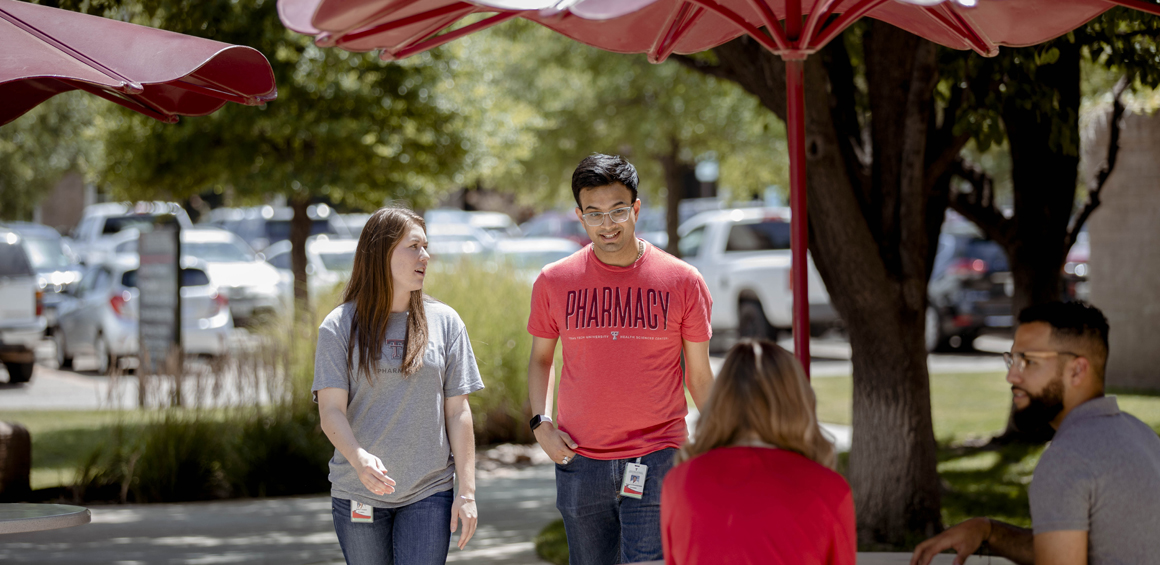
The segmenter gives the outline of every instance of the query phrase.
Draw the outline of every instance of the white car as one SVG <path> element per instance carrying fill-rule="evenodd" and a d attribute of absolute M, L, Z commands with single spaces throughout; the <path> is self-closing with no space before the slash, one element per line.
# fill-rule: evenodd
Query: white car
<path fill-rule="evenodd" d="M 35 359 L 34 351 L 46 328 L 46 321 L 43 315 L 43 292 L 38 286 L 36 273 L 22 243 L 22 237 L 17 233 L 8 229 L 0 228 L 0 361 L 3 361 L 9 374 L 9 383 L 27 382 L 31 378 Z"/>
<path fill-rule="evenodd" d="M 72 233 L 73 249 L 80 257 L 82 262 L 89 265 L 101 263 L 112 257 L 92 255 L 99 249 L 103 238 L 131 228 L 142 229 L 157 223 L 175 223 L 183 229 L 192 228 L 192 223 L 187 213 L 179 204 L 171 202 L 145 202 L 104 203 L 87 206 L 84 210 L 81 219 Z"/>
<path fill-rule="evenodd" d="M 434 260 L 456 260 L 464 256 L 480 255 L 485 257 L 493 253 L 496 243 L 496 239 L 483 229 L 465 223 L 435 223 L 426 225 L 426 234 L 429 245 L 429 252 Z"/>
<path fill-rule="evenodd" d="M 254 253 L 252 249 L 238 236 L 225 230 L 209 228 L 195 229 L 182 230 L 181 235 L 182 255 L 193 257 L 205 262 L 207 272 L 214 285 L 228 297 L 231 313 L 237 326 L 249 326 L 264 318 L 275 317 L 288 306 L 292 289 L 272 266 Z"/>
<path fill-rule="evenodd" d="M 678 246 L 681 257 L 701 272 L 713 299 L 712 326 L 715 332 L 736 332 L 743 337 L 770 337 L 777 331 L 791 329 L 793 299 L 791 286 L 790 213 L 789 208 L 741 208 L 703 212 L 680 225 Z M 828 293 L 810 258 L 807 275 L 811 325 L 819 326 L 836 323 L 838 318 L 830 303 Z"/>
<path fill-rule="evenodd" d="M 242 238 L 224 229 L 212 228 L 190 228 L 181 231 L 182 255 L 202 261 L 212 282 L 229 301 L 231 313 L 235 324 L 240 327 L 251 326 L 261 319 L 276 316 L 288 307 L 292 293 L 292 284 L 246 244 Z M 139 232 L 133 228 L 117 234 L 103 238 L 93 246 L 92 256 L 111 261 L 124 255 L 136 255 Z"/>
<path fill-rule="evenodd" d="M 73 358 L 81 353 L 96 356 L 98 373 L 107 374 L 117 368 L 120 358 L 137 355 L 139 351 L 138 305 L 140 297 L 137 281 L 138 257 L 127 253 L 105 264 L 92 266 L 72 293 L 72 299 L 62 302 L 58 316 L 58 327 L 54 334 L 59 368 L 72 367 Z M 229 351 L 234 327 L 227 298 L 210 280 L 205 263 L 186 256 L 181 262 L 180 298 L 181 308 L 181 342 L 185 354 L 223 355 Z"/>
<path fill-rule="evenodd" d="M 508 214 L 502 212 L 484 211 L 473 211 L 468 213 L 468 224 L 484 230 L 490 235 L 498 241 L 503 238 L 518 237 L 522 235 L 520 229 Z"/>
<path fill-rule="evenodd" d="M 309 295 L 313 297 L 321 296 L 348 280 L 353 269 L 354 255 L 358 240 L 349 238 L 333 238 L 323 235 L 307 239 L 306 249 L 308 286 Z M 283 241 L 269 247 L 265 252 L 266 261 L 280 271 L 284 279 L 292 283 L 291 246 L 289 241 Z"/>
<path fill-rule="evenodd" d="M 496 259 L 500 262 L 501 268 L 513 269 L 530 283 L 534 283 L 544 267 L 549 264 L 565 258 L 580 250 L 581 246 L 575 242 L 568 239 L 547 237 L 531 237 L 529 238 L 518 238 L 502 239 L 497 242 L 496 251 Z"/>

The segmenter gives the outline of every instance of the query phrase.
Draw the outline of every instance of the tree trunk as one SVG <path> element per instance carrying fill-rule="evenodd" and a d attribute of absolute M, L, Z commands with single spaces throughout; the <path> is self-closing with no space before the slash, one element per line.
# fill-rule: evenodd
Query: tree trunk
<path fill-rule="evenodd" d="M 1075 202 L 1079 160 L 1078 152 L 1079 134 L 1078 118 L 1080 103 L 1080 47 L 1075 44 L 1059 41 L 1053 45 L 1061 51 L 1056 63 L 1038 67 L 1033 78 L 1038 89 L 1054 90 L 1055 107 L 1050 114 L 1023 108 L 1017 100 L 1010 100 L 1001 111 L 1010 144 L 1014 193 L 1014 236 L 1007 248 L 1014 279 L 1013 311 L 1017 314 L 1024 307 L 1060 299 L 1061 272 L 1066 256 L 1067 231 Z"/>
<path fill-rule="evenodd" d="M 932 234 L 937 234 L 947 199 L 933 197 L 927 169 L 932 156 L 944 148 L 929 145 L 937 57 L 934 45 L 885 24 L 872 22 L 864 40 L 872 122 L 869 148 L 860 148 L 863 138 L 855 109 L 854 73 L 842 39 L 806 61 L 806 141 L 811 255 L 849 331 L 854 368 L 853 439 L 848 476 L 854 492 L 860 543 L 904 546 L 913 534 L 928 535 L 940 529 L 940 495 L 923 335 Z M 744 37 L 715 49 L 719 65 L 700 69 L 735 82 L 758 97 L 763 104 L 785 120 L 785 63 Z M 874 156 L 869 167 L 860 155 Z"/>
<path fill-rule="evenodd" d="M 691 167 L 679 160 L 679 142 L 674 138 L 671 142 L 669 154 L 659 156 L 658 158 L 663 170 L 666 189 L 666 226 L 667 240 L 666 251 L 675 256 L 679 256 L 679 239 L 678 230 L 680 222 L 679 211 L 679 206 L 684 194 L 684 180 Z"/>
<path fill-rule="evenodd" d="M 309 318 L 309 301 L 307 279 L 307 261 L 305 249 L 306 241 L 311 231 L 311 221 L 306 210 L 311 202 L 309 196 L 301 195 L 296 195 L 288 200 L 293 212 L 293 216 L 290 224 L 291 260 L 291 266 L 294 279 L 294 293 L 296 317 L 300 320 L 305 320 Z"/>

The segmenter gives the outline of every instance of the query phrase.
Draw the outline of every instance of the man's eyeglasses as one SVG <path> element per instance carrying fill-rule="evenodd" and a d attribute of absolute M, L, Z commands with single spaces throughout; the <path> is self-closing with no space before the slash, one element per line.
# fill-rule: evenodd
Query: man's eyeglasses
<path fill-rule="evenodd" d="M 1027 351 L 1023 352 L 1003 352 L 1003 358 L 1009 371 L 1010 369 L 1020 373 L 1024 371 L 1028 365 L 1030 361 L 1037 360 L 1047 359 L 1063 355 L 1069 355 L 1077 357 L 1083 357 L 1080 355 L 1072 352 L 1064 351 Z"/>
<path fill-rule="evenodd" d="M 591 212 L 582 214 L 585 223 L 590 226 L 601 226 L 604 222 L 604 217 L 607 216 L 611 219 L 613 223 L 622 223 L 628 220 L 633 206 L 627 206 L 614 209 L 607 212 Z"/>

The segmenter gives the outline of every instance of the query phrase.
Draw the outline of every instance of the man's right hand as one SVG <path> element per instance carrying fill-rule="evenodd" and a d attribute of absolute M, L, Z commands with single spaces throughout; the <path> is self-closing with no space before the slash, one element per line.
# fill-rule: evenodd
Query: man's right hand
<path fill-rule="evenodd" d="M 928 565 L 936 555 L 948 549 L 952 549 L 958 554 L 954 562 L 958 565 L 965 563 L 967 558 L 971 555 L 990 537 L 992 526 L 988 518 L 972 518 L 944 531 L 940 534 L 917 545 L 909 565 Z"/>
<path fill-rule="evenodd" d="M 549 422 L 544 422 L 534 430 L 534 434 L 539 444 L 546 454 L 556 463 L 566 464 L 575 458 L 575 450 L 578 446 L 567 433 L 558 430 L 554 424 Z"/>
<path fill-rule="evenodd" d="M 352 462 L 362 483 L 372 493 L 380 496 L 393 493 L 396 482 L 387 475 L 387 471 L 380 458 L 368 452 L 364 449 L 359 448 L 356 461 Z"/>

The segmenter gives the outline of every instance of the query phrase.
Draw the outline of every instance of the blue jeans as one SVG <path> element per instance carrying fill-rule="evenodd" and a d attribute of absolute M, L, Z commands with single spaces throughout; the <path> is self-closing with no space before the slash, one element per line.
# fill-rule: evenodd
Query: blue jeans
<path fill-rule="evenodd" d="M 446 561 L 451 537 L 450 522 L 453 494 L 451 490 L 439 492 L 405 506 L 394 508 L 374 508 L 372 523 L 352 523 L 350 517 L 351 501 L 332 497 L 332 511 L 335 528 L 347 565 L 389 565 L 395 563 L 402 565 L 443 565 Z"/>
<path fill-rule="evenodd" d="M 619 492 L 626 464 L 637 459 L 597 460 L 578 455 L 567 465 L 556 464 L 557 507 L 563 516 L 569 548 L 569 565 L 603 565 L 663 559 L 660 525 L 660 511 L 661 489 L 664 477 L 673 464 L 676 448 L 665 448 L 642 457 L 641 463 L 648 467 L 643 498 L 621 497 Z"/>

